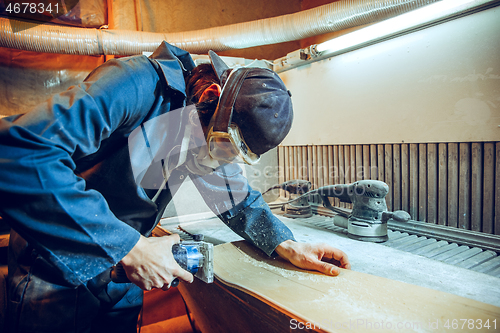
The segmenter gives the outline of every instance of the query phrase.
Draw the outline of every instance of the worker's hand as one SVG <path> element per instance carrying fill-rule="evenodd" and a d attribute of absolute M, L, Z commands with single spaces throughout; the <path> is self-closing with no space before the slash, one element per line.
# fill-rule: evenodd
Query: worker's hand
<path fill-rule="evenodd" d="M 169 236 L 145 238 L 143 235 L 133 249 L 120 261 L 130 281 L 144 290 L 150 290 L 153 288 L 160 288 L 165 290 L 169 288 L 170 284 L 176 277 L 190 283 L 193 281 L 193 275 L 189 272 L 181 268 L 175 260 L 172 253 L 172 246 L 180 241 L 180 236 L 176 234 Z"/>
<path fill-rule="evenodd" d="M 315 270 L 324 273 L 324 274 L 336 276 L 340 273 L 339 267 L 347 269 L 351 268 L 347 255 L 342 251 L 326 244 L 319 244 L 301 243 L 290 240 L 288 240 L 281 243 L 275 250 L 279 256 L 287 260 L 297 267 L 308 270 Z"/>

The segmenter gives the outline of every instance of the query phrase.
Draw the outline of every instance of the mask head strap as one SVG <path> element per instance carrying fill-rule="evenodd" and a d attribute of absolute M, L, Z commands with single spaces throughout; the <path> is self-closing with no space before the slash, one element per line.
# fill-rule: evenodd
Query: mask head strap
<path fill-rule="evenodd" d="M 250 68 L 241 68 L 232 71 L 224 84 L 218 104 L 213 116 L 213 132 L 223 132 L 227 133 L 232 120 L 232 116 L 235 102 L 245 79 L 250 71 Z"/>

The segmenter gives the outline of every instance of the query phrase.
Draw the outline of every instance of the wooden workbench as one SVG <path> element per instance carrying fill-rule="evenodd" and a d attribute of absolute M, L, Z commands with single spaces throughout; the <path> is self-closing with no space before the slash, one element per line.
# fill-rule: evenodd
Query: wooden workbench
<path fill-rule="evenodd" d="M 203 332 L 280 332 L 300 330 L 326 332 L 345 330 L 356 332 L 376 331 L 431 332 L 452 330 L 465 331 L 482 326 L 481 331 L 497 332 L 500 324 L 500 308 L 495 306 L 440 291 L 359 272 L 343 270 L 337 278 L 301 270 L 280 259 L 272 259 L 245 242 L 237 242 L 216 245 L 214 267 L 217 282 L 208 286 L 197 279 L 192 285 L 180 284 L 181 291 L 196 319 L 197 324 Z"/>

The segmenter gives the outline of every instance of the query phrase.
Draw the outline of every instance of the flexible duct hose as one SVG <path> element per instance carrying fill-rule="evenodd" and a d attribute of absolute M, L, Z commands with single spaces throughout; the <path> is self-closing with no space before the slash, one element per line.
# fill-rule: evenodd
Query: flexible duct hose
<path fill-rule="evenodd" d="M 145 51 L 152 52 L 164 40 L 192 53 L 204 54 L 209 50 L 220 51 L 245 48 L 291 41 L 383 20 L 440 0 L 399 0 L 387 1 L 375 0 L 369 1 L 353 0 L 351 1 L 340 1 L 292 14 L 259 20 L 194 31 L 174 33 L 157 33 L 117 30 L 93 29 L 45 25 L 13 19 L 0 18 L 0 47 L 5 47 L 40 52 L 87 55 L 128 55 L 139 54 Z"/>

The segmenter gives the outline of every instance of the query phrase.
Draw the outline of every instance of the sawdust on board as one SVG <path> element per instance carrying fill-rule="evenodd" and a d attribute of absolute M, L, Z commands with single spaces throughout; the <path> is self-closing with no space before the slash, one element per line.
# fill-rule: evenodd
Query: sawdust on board
<path fill-rule="evenodd" d="M 339 304 L 343 312 L 353 319 L 374 320 L 395 323 L 408 321 L 408 314 L 416 310 L 409 307 L 411 302 L 407 303 L 403 298 L 396 295 L 386 295 L 385 300 L 380 300 L 378 296 L 380 293 L 371 289 L 363 283 L 344 278 L 345 279 L 323 275 L 277 267 L 264 261 L 259 261 L 246 255 L 238 259 L 246 263 L 264 269 L 285 278 L 314 283 L 321 283 L 322 288 L 327 286 L 327 289 L 321 290 L 323 294 L 320 298 L 305 300 L 315 307 L 320 307 L 326 304 Z M 419 332 L 428 332 L 424 325 L 415 325 L 408 331 Z M 391 310 L 391 304 L 400 304 L 398 311 Z M 307 286 L 314 288 L 312 285 Z M 421 308 L 420 311 L 425 310 Z"/>

